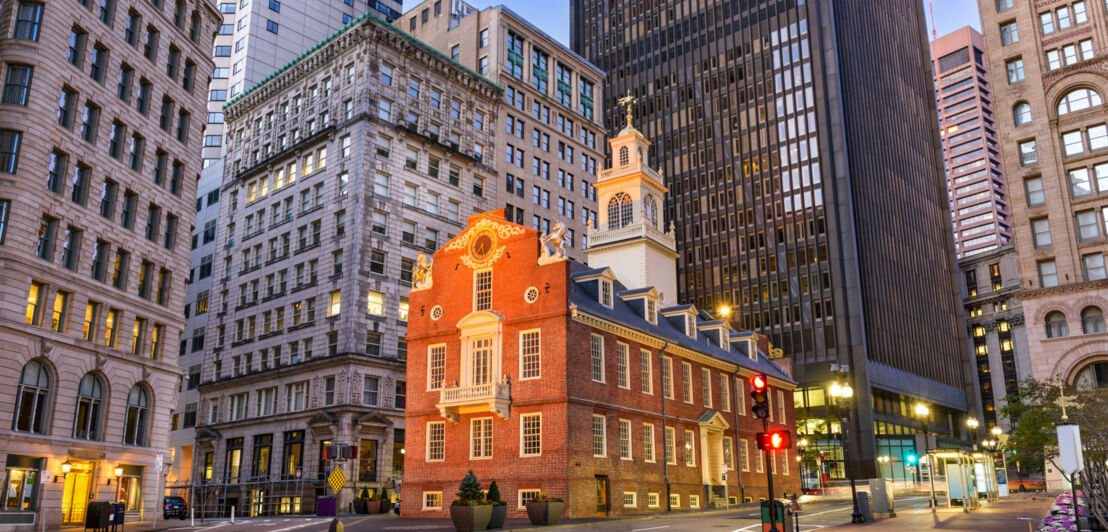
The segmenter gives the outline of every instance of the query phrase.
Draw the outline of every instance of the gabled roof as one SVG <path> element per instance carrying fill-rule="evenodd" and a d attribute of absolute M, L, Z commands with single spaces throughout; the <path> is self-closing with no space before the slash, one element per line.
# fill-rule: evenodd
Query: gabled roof
<path fill-rule="evenodd" d="M 616 295 L 621 298 L 633 298 L 651 295 L 657 298 L 657 291 L 652 287 L 645 287 L 647 288 L 632 289 L 619 292 Z"/>
<path fill-rule="evenodd" d="M 708 356 L 734 364 L 788 382 L 796 381 L 774 363 L 763 353 L 759 352 L 756 360 L 751 359 L 744 348 L 740 348 L 745 342 L 728 345 L 727 349 L 722 348 L 708 336 L 698 335 L 695 339 L 690 337 L 668 320 L 658 320 L 658 323 L 651 323 L 625 301 L 615 297 L 612 308 L 605 307 L 590 293 L 580 285 L 581 279 L 589 279 L 608 269 L 589 269 L 574 260 L 571 264 L 571 276 L 573 280 L 569 292 L 569 304 L 575 305 L 578 311 L 582 311 L 639 331 Z M 686 304 L 673 306 L 662 310 L 663 315 L 685 312 L 695 310 L 695 306 Z M 617 278 L 614 292 L 628 291 Z M 705 322 L 697 318 L 697 326 Z"/>

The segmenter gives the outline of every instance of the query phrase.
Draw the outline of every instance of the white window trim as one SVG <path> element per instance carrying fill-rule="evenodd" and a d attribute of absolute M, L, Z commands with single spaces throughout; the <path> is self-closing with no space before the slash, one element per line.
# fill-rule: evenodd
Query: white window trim
<path fill-rule="evenodd" d="M 685 429 L 686 444 L 686 466 L 691 467 L 696 467 L 697 462 L 696 458 L 697 452 L 697 440 L 695 431 Z M 691 462 L 689 459 L 691 456 Z"/>
<path fill-rule="evenodd" d="M 670 506 L 673 508 L 680 508 L 680 494 L 670 494 Z"/>
<path fill-rule="evenodd" d="M 730 385 L 731 377 L 725 373 L 721 373 L 720 376 L 721 408 L 722 412 L 731 412 L 732 405 L 731 396 L 731 387 Z"/>
<path fill-rule="evenodd" d="M 639 373 L 640 379 L 640 392 L 641 390 L 641 381 L 642 373 L 641 366 L 642 356 L 646 356 L 648 371 L 648 385 L 649 389 L 643 393 L 650 395 L 654 395 L 653 380 L 653 355 L 648 350 L 642 349 L 640 351 L 640 369 Z"/>
<path fill-rule="evenodd" d="M 656 492 L 648 492 L 648 508 L 660 508 L 660 494 Z M 653 503 L 650 502 L 653 497 Z"/>
<path fill-rule="evenodd" d="M 688 404 L 694 404 L 694 391 L 692 383 L 692 365 L 688 362 L 682 362 L 681 365 L 682 374 L 681 378 L 682 385 L 683 401 Z M 686 375 L 688 376 L 688 380 L 685 379 Z M 686 373 L 686 367 L 688 371 Z M 686 391 L 688 392 L 686 397 Z"/>
<path fill-rule="evenodd" d="M 602 384 L 606 382 L 605 367 L 605 350 L 604 337 L 601 335 L 593 333 L 590 337 L 590 377 L 593 382 L 602 383 Z M 592 379 L 592 338 L 600 338 L 600 380 Z"/>
<path fill-rule="evenodd" d="M 675 400 L 676 395 L 675 388 L 676 379 L 675 379 L 673 367 L 673 361 L 671 357 L 663 357 L 662 364 L 663 368 L 659 370 L 662 371 L 663 387 L 663 392 L 665 392 L 666 384 L 666 373 L 665 369 L 668 368 L 668 390 L 669 394 L 664 397 L 667 399 Z"/>
<path fill-rule="evenodd" d="M 740 463 L 741 471 L 746 472 L 750 472 L 750 457 L 748 440 L 740 438 L 739 440 L 740 444 L 739 451 L 739 459 L 743 461 L 741 465 Z"/>
<path fill-rule="evenodd" d="M 542 455 L 542 415 L 540 411 L 539 413 L 523 413 L 520 415 L 519 434 L 520 432 L 519 449 L 520 457 L 537 457 Z M 539 421 L 539 453 L 529 454 L 524 452 L 525 447 L 524 444 L 524 433 L 523 429 L 524 425 L 523 420 L 524 417 L 538 417 Z"/>
<path fill-rule="evenodd" d="M 667 454 L 669 455 L 664 457 L 667 461 L 667 465 L 677 465 L 676 454 L 677 449 L 675 428 L 668 426 L 664 428 L 663 447 L 663 454 Z M 667 440 L 673 442 L 673 453 L 668 453 L 668 447 Z"/>
<path fill-rule="evenodd" d="M 651 423 L 643 423 L 644 433 L 643 438 L 644 436 L 644 461 L 648 463 L 656 463 L 656 434 L 654 425 Z M 646 427 L 650 427 L 651 441 L 651 453 L 647 454 L 645 448 L 645 443 L 646 439 L 645 430 Z"/>
<path fill-rule="evenodd" d="M 633 426 L 631 420 L 621 418 L 618 420 L 619 424 L 620 435 L 619 433 L 621 447 L 620 451 L 620 460 L 633 461 L 634 452 L 633 451 Z M 622 451 L 623 429 L 626 423 L 627 430 L 627 442 L 628 456 L 624 458 Z"/>
<path fill-rule="evenodd" d="M 592 414 L 592 423 L 590 426 L 590 443 L 593 444 L 593 457 L 602 458 L 607 457 L 607 433 L 606 416 L 598 414 Z M 594 430 L 597 418 L 600 418 L 603 422 L 602 426 L 603 428 L 601 436 L 602 436 L 602 454 L 596 454 L 594 442 L 591 438 L 595 438 L 595 432 Z"/>
<path fill-rule="evenodd" d="M 541 366 L 542 362 L 542 339 L 541 328 L 534 328 L 520 331 L 518 336 L 519 356 L 519 370 L 520 380 L 536 380 L 541 378 L 542 372 Z M 523 357 L 524 335 L 529 333 L 538 333 L 539 337 L 539 351 L 538 355 L 539 359 L 539 372 L 538 376 L 532 377 L 522 377 L 524 373 L 523 368 Z"/>
<path fill-rule="evenodd" d="M 425 462 L 441 462 L 445 461 L 446 452 L 445 443 L 445 422 L 440 421 L 438 422 L 427 422 L 425 429 L 425 436 L 426 440 L 425 445 Z M 443 425 L 443 458 L 439 459 L 430 459 L 430 448 L 431 440 L 429 436 L 431 433 L 431 425 Z"/>
<path fill-rule="evenodd" d="M 637 492 L 633 492 L 625 491 L 623 494 L 623 502 L 622 506 L 625 508 L 638 508 L 637 499 Z M 628 505 L 626 501 L 626 498 L 628 495 L 631 496 L 632 504 Z"/>
<path fill-rule="evenodd" d="M 777 390 L 776 393 L 778 416 L 777 422 L 781 423 L 785 423 L 787 415 L 786 412 L 786 406 L 784 400 L 784 394 L 782 390 Z"/>
<path fill-rule="evenodd" d="M 624 389 L 631 389 L 630 382 L 630 347 L 628 344 L 621 342 L 617 342 L 617 387 Z M 620 356 L 623 355 L 623 364 L 625 385 L 619 385 L 618 380 L 619 380 L 618 369 L 621 361 Z"/>
<path fill-rule="evenodd" d="M 709 409 L 713 407 L 712 394 L 712 384 L 711 369 L 704 367 L 706 368 L 702 368 L 702 380 L 704 381 L 702 384 L 702 393 L 705 393 L 704 401 L 704 406 Z"/>
<path fill-rule="evenodd" d="M 426 386 L 426 391 L 434 391 L 441 390 L 445 385 L 445 362 L 446 356 L 445 352 L 447 344 L 445 343 L 440 343 L 436 344 L 428 345 L 427 356 L 427 363 Z M 440 346 L 444 349 L 443 366 L 444 378 L 442 383 L 444 386 L 436 388 L 431 387 L 432 377 L 431 371 L 432 369 L 431 365 L 432 351 Z"/>
<path fill-rule="evenodd" d="M 736 377 L 733 383 L 733 388 L 735 396 L 735 408 L 737 409 L 737 413 L 745 417 L 748 415 L 745 398 L 746 396 L 745 379 Z"/>
<path fill-rule="evenodd" d="M 442 510 L 442 497 L 443 493 L 440 491 L 436 492 L 423 492 L 423 497 L 422 510 L 426 511 L 433 510 Z M 438 507 L 427 506 L 427 495 L 438 495 L 439 505 Z"/>
<path fill-rule="evenodd" d="M 474 456 L 474 452 L 475 448 L 474 443 L 474 430 L 475 422 L 486 420 L 491 424 L 493 423 L 493 417 L 472 418 L 470 420 L 469 449 L 469 456 L 470 460 L 491 460 L 494 455 L 492 447 L 494 443 L 490 442 L 489 456 L 479 457 Z"/>
<path fill-rule="evenodd" d="M 517 489 L 517 509 L 526 509 L 525 501 L 523 496 L 524 492 L 534 492 L 535 496 L 537 496 L 543 490 L 535 488 L 529 488 L 525 489 Z"/>
<path fill-rule="evenodd" d="M 699 495 L 689 495 L 688 500 L 689 498 L 689 509 L 699 509 L 700 507 Z"/>
<path fill-rule="evenodd" d="M 472 302 L 471 309 L 475 312 L 486 312 L 492 309 L 491 308 L 486 310 L 481 311 L 477 311 L 478 292 L 477 288 L 478 284 L 478 275 L 483 273 L 488 272 L 492 275 L 492 268 L 485 268 L 473 271 L 472 292 Z M 492 290 L 490 285 L 490 308 L 491 306 Z M 491 279 L 490 284 L 491 286 Z"/>

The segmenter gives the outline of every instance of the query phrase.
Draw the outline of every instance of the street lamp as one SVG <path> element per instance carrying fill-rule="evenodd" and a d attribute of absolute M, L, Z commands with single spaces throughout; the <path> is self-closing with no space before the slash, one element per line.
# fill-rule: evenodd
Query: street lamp
<path fill-rule="evenodd" d="M 973 436 L 972 441 L 976 442 L 979 434 L 978 429 L 980 424 L 978 420 L 974 417 L 970 417 L 966 419 L 966 424 L 973 432 Z"/>
<path fill-rule="evenodd" d="M 936 512 L 936 504 L 934 488 L 934 478 L 935 470 L 933 457 L 928 453 L 929 439 L 929 427 L 930 411 L 928 407 L 922 403 L 917 403 L 914 409 L 915 415 L 920 418 L 924 431 L 924 452 L 927 456 L 929 475 L 930 493 L 929 504 L 932 512 Z"/>
<path fill-rule="evenodd" d="M 799 465 L 801 480 L 801 487 L 806 493 L 805 483 L 806 479 L 806 475 L 804 459 L 806 459 L 806 454 L 809 441 L 805 438 L 801 438 L 797 443 L 799 454 L 798 452 L 797 461 Z"/>
<path fill-rule="evenodd" d="M 842 385 L 836 381 L 830 386 L 829 391 L 834 404 L 837 416 L 841 423 L 841 428 L 844 465 L 851 487 L 853 507 L 852 523 L 863 523 L 864 519 L 859 509 L 855 480 L 849 457 L 847 432 L 849 428 L 852 411 L 851 405 L 853 394 L 853 390 L 849 383 Z"/>

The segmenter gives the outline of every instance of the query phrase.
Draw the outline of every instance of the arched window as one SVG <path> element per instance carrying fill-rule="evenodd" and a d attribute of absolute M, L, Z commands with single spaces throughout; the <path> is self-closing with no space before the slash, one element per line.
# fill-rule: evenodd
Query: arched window
<path fill-rule="evenodd" d="M 142 385 L 136 384 L 131 389 L 128 395 L 126 408 L 125 429 L 123 440 L 123 444 L 146 446 L 146 430 L 148 407 L 148 397 L 146 391 Z"/>
<path fill-rule="evenodd" d="M 103 395 L 101 381 L 95 374 L 88 373 L 81 380 L 79 384 L 72 437 L 76 439 L 93 440 L 99 440 L 99 426 Z"/>
<path fill-rule="evenodd" d="M 647 195 L 644 201 L 644 216 L 647 222 L 654 228 L 658 228 L 658 220 L 657 203 L 652 195 Z"/>
<path fill-rule="evenodd" d="M 1093 90 L 1084 88 L 1080 88 L 1067 93 L 1058 104 L 1057 115 L 1061 116 L 1103 104 L 1100 94 Z"/>
<path fill-rule="evenodd" d="M 1029 104 L 1025 102 L 1022 102 L 1015 105 L 1013 109 L 1014 122 L 1017 126 L 1026 124 L 1032 122 L 1031 108 Z"/>
<path fill-rule="evenodd" d="M 1047 314 L 1046 319 L 1046 333 L 1048 338 L 1058 338 L 1068 336 L 1068 328 L 1065 315 L 1058 311 L 1054 311 Z"/>
<path fill-rule="evenodd" d="M 1089 306 L 1082 310 L 1081 314 L 1083 334 L 1093 334 L 1106 332 L 1106 327 L 1103 314 L 1100 308 L 1093 306 Z"/>
<path fill-rule="evenodd" d="M 621 192 L 614 195 L 610 200 L 608 204 L 608 223 L 609 229 L 616 229 L 630 225 L 632 222 L 633 214 L 631 197 L 625 193 Z"/>
<path fill-rule="evenodd" d="M 1074 381 L 1074 384 L 1077 389 L 1083 391 L 1092 391 L 1098 388 L 1103 388 L 1108 387 L 1108 362 L 1097 362 L 1087 366 L 1080 371 Z"/>
<path fill-rule="evenodd" d="M 46 368 L 42 363 L 36 360 L 31 360 L 25 364 L 22 370 L 16 400 L 15 418 L 13 425 L 13 430 L 40 434 L 44 434 L 45 419 L 50 387 L 50 378 Z"/>
<path fill-rule="evenodd" d="M 629 151 L 627 146 L 620 147 L 619 156 L 619 162 L 620 166 L 627 166 L 629 163 Z"/>

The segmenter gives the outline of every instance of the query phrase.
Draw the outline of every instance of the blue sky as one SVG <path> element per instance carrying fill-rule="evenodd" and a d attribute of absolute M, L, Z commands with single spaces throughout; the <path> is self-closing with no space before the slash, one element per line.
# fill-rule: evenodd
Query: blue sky
<path fill-rule="evenodd" d="M 503 4 L 528 20 L 568 46 L 569 42 L 569 0 L 466 0 L 471 4 L 479 8 Z M 939 37 L 968 25 L 972 26 L 980 31 L 980 26 L 977 2 L 973 0 L 933 0 L 934 15 Z M 406 4 L 415 5 L 415 1 L 407 0 Z M 929 16 L 927 23 L 930 32 L 931 21 Z M 927 0 L 924 0 L 925 11 L 927 8 Z"/>

